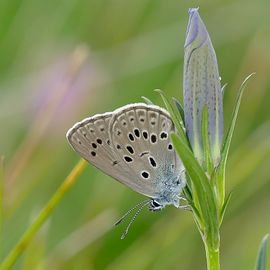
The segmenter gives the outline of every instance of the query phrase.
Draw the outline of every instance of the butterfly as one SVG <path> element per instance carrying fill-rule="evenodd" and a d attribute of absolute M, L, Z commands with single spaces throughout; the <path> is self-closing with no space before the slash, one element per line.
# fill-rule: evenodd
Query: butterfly
<path fill-rule="evenodd" d="M 166 110 L 158 106 L 141 103 L 134 103 L 119 108 L 114 111 L 95 115 L 75 124 L 67 133 L 67 139 L 71 146 L 80 156 L 105 173 L 135 191 L 149 198 L 151 198 L 137 205 L 125 214 L 116 224 L 119 224 L 131 211 L 140 206 L 139 210 L 133 218 L 126 231 L 144 206 L 149 205 L 149 210 L 154 211 L 161 210 L 167 205 L 173 205 L 178 208 L 182 191 L 186 184 L 183 164 L 176 153 L 170 140 L 170 133 L 175 132 L 175 128 L 171 118 Z"/>

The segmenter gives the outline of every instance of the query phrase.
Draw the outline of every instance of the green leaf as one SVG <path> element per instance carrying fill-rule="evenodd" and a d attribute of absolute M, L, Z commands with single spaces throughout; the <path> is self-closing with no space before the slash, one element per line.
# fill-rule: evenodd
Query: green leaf
<path fill-rule="evenodd" d="M 232 192 L 230 192 L 225 201 L 221 209 L 220 214 L 220 226 L 222 222 L 226 211 L 228 205 L 230 201 L 232 196 Z"/>
<path fill-rule="evenodd" d="M 141 96 L 141 97 L 147 105 L 154 105 L 154 103 L 148 98 L 144 96 Z"/>
<path fill-rule="evenodd" d="M 188 183 L 186 183 L 186 185 L 184 189 L 183 190 L 185 197 L 186 198 L 188 202 L 192 202 L 193 200 L 192 192 L 190 187 Z"/>
<path fill-rule="evenodd" d="M 233 134 L 235 127 L 238 114 L 242 97 L 245 89 L 246 89 L 247 84 L 248 80 L 256 73 L 252 73 L 244 80 L 240 87 L 240 88 L 236 103 L 233 113 L 231 122 L 225 139 L 224 142 L 221 153 L 221 163 L 220 161 L 221 166 L 225 166 L 227 159 L 230 146 Z"/>
<path fill-rule="evenodd" d="M 267 234 L 262 240 L 260 246 L 258 254 L 257 259 L 255 270 L 266 270 L 266 259 L 267 243 L 269 235 Z"/>
<path fill-rule="evenodd" d="M 180 102 L 180 101 L 173 97 L 172 100 L 174 101 L 176 108 L 177 108 L 182 120 L 182 121 L 185 126 L 185 121 L 184 110 L 181 103 Z"/>
<path fill-rule="evenodd" d="M 222 147 L 221 154 L 221 159 L 218 167 L 215 174 L 215 182 L 216 180 L 219 195 L 218 196 L 220 201 L 220 205 L 222 205 L 224 201 L 225 195 L 225 176 L 224 178 L 225 173 L 226 163 L 232 138 L 235 127 L 238 114 L 242 97 L 248 81 L 255 73 L 253 73 L 246 77 L 246 78 L 241 85 L 235 106 L 232 116 L 231 122 L 225 139 Z"/>
<path fill-rule="evenodd" d="M 192 201 L 191 203 L 190 201 L 189 206 L 191 207 L 193 214 L 195 217 L 195 221 L 198 226 L 199 229 L 202 233 L 203 231 L 203 226 L 201 226 L 205 223 L 202 220 L 202 218 L 200 212 Z"/>
<path fill-rule="evenodd" d="M 181 139 L 185 142 L 185 144 L 189 145 L 189 141 L 188 140 L 183 126 L 183 122 L 180 113 L 175 108 L 169 101 L 162 90 L 158 89 L 154 90 L 159 93 L 172 119 Z"/>
<path fill-rule="evenodd" d="M 199 204 L 199 207 L 196 205 L 203 219 L 205 227 L 206 240 L 212 247 L 214 249 L 218 248 L 219 238 L 219 234 L 218 229 L 219 227 L 218 216 L 214 194 L 214 192 L 210 184 L 209 180 L 205 174 L 202 168 L 194 156 L 192 152 L 183 140 L 179 136 L 175 134 L 171 134 L 171 139 L 174 145 L 175 149 L 182 161 L 189 176 L 190 177 L 197 195 Z"/>

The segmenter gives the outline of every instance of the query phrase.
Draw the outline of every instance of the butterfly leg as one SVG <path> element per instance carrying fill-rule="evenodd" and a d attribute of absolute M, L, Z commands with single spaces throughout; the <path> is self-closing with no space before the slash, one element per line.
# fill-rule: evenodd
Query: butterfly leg
<path fill-rule="evenodd" d="M 192 211 L 192 210 L 190 206 L 191 205 L 181 205 L 177 208 L 187 211 Z"/>
<path fill-rule="evenodd" d="M 183 205 L 181 205 L 177 208 L 188 211 L 192 211 L 192 207 L 191 209 L 190 205 L 188 205 L 187 199 L 182 196 L 178 196 L 178 199 L 185 202 L 185 204 Z"/>

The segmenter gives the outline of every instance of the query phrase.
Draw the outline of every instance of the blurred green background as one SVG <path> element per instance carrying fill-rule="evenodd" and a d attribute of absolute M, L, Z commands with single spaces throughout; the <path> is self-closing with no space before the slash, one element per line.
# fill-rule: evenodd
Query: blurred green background
<path fill-rule="evenodd" d="M 141 101 L 140 97 L 144 95 L 161 105 L 161 100 L 153 90 L 157 88 L 163 89 L 167 94 L 182 99 L 182 81 L 183 47 L 188 16 L 188 8 L 200 6 L 200 14 L 206 24 L 216 50 L 223 84 L 228 83 L 224 96 L 225 124 L 229 121 L 239 85 L 247 75 L 253 72 L 257 73 L 249 84 L 243 100 L 227 169 L 227 190 L 234 192 L 221 230 L 221 259 L 222 269 L 253 269 L 259 243 L 264 234 L 270 231 L 270 120 L 270 50 L 270 0 L 233 0 L 221 1 L 205 0 L 201 1 L 183 0 L 64 0 L 60 1 L 22 0 L 0 0 L 0 152 L 5 158 L 4 205 L 2 213 L 4 220 L 1 230 L 0 257 L 4 257 L 80 158 L 67 144 L 65 133 L 76 122 L 93 114 L 112 110 L 128 103 Z M 126 239 L 122 241 L 120 237 L 125 225 L 113 229 L 113 224 L 120 216 L 144 198 L 116 182 L 89 165 L 49 219 L 13 269 L 66 269 L 106 269 L 110 270 L 129 269 L 206 269 L 203 245 L 190 214 L 170 207 L 159 213 L 143 211 L 132 227 Z"/>

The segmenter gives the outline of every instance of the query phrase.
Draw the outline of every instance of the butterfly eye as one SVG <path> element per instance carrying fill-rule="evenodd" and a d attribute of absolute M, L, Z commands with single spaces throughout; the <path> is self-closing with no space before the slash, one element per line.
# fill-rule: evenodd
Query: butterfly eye
<path fill-rule="evenodd" d="M 161 206 L 156 200 L 152 200 L 152 205 L 155 207 L 160 207 Z"/>

